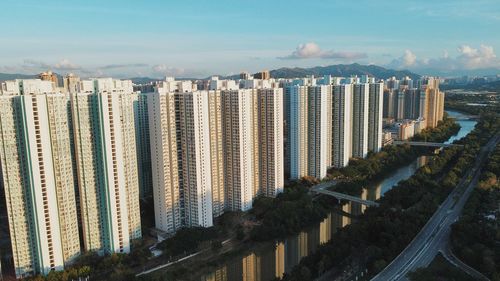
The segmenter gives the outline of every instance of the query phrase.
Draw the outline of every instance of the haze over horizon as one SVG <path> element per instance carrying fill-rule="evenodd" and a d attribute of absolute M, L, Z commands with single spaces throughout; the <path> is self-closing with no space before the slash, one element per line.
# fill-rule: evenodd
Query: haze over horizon
<path fill-rule="evenodd" d="M 132 1 L 87 1 L 78 4 L 55 0 L 42 1 L 23 1 L 5 0 L 3 5 L 5 13 L 0 18 L 4 31 L 0 41 L 0 72 L 32 74 L 49 69 L 59 73 L 73 72 L 85 77 L 106 75 L 120 77 L 148 76 L 153 77 L 171 76 L 203 78 L 213 74 L 234 74 L 244 71 L 254 72 L 264 69 L 274 69 L 282 67 L 308 67 L 348 63 L 372 64 L 395 69 L 406 69 L 420 74 L 455 75 L 470 73 L 500 74 L 500 60 L 495 53 L 500 47 L 500 6 L 495 0 L 465 1 L 357 1 L 354 6 L 350 1 L 325 2 L 316 0 L 304 4 L 298 0 L 269 2 L 261 0 L 245 3 L 230 1 L 185 1 L 178 3 L 148 0 L 139 5 Z"/>

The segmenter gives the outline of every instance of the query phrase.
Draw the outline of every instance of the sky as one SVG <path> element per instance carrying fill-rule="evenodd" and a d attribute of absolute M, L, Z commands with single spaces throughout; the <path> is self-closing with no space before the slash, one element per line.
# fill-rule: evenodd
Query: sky
<path fill-rule="evenodd" d="M 408 69 L 421 74 L 436 72 L 440 73 L 471 72 L 485 69 L 489 72 L 500 74 L 500 58 L 495 54 L 500 48 L 500 0 L 398 0 L 359 0 L 355 1 L 297 0 L 211 0 L 156 1 L 152 0 L 60 0 L 2 0 L 0 19 L 2 30 L 0 37 L 0 72 L 32 74 L 49 69 L 61 74 L 72 72 L 85 77 L 114 76 L 121 78 L 143 76 L 158 78 L 168 76 L 201 78 L 216 74 L 225 75 L 286 67 L 307 67 L 346 63 L 374 64 L 395 69 Z"/>

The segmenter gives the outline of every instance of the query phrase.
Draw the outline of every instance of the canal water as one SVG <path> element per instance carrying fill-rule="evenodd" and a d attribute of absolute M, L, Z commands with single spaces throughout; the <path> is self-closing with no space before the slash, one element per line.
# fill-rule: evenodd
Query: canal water
<path fill-rule="evenodd" d="M 211 272 L 202 276 L 200 281 L 267 281 L 282 277 L 284 273 L 291 271 L 293 267 L 299 263 L 302 258 L 314 252 L 319 245 L 329 242 L 335 233 L 341 228 L 351 223 L 351 217 L 361 214 L 364 210 L 365 206 L 355 203 L 349 203 L 342 206 L 342 212 L 332 211 L 322 222 L 315 226 L 290 237 L 281 242 L 277 242 L 273 245 L 267 246 L 235 258 L 221 265 Z M 369 200 L 377 200 L 400 181 L 411 177 L 417 169 L 425 165 L 430 158 L 429 156 L 421 156 L 410 164 L 398 169 L 383 180 L 364 189 L 361 198 Z M 461 126 L 460 131 L 454 136 L 450 137 L 447 144 L 468 134 L 475 127 L 476 121 L 463 120 L 465 121 L 457 121 Z M 454 118 L 465 119 L 467 116 L 455 111 L 447 111 L 449 116 Z"/>

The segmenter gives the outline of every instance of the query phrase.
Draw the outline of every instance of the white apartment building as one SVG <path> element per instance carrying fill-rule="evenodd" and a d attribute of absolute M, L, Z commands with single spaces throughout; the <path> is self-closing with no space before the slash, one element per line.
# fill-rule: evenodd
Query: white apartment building
<path fill-rule="evenodd" d="M 253 198 L 255 187 L 255 157 L 259 156 L 254 150 L 254 89 L 242 89 L 240 90 L 226 90 L 222 91 L 222 108 L 224 171 L 224 178 L 226 209 L 246 211 L 252 207 Z"/>
<path fill-rule="evenodd" d="M 283 121 L 283 89 L 258 89 L 258 140 L 257 144 L 260 146 L 259 155 L 259 172 L 260 178 L 259 182 L 261 191 L 265 196 L 274 197 L 279 193 L 283 192 L 284 184 L 284 178 Z"/>
<path fill-rule="evenodd" d="M 287 136 L 287 165 L 289 166 L 290 178 L 295 179 L 299 179 L 308 175 L 308 90 L 307 86 L 288 86 L 290 87 L 285 87 L 287 116 L 287 121 L 286 119 L 288 133 Z"/>
<path fill-rule="evenodd" d="M 180 156 L 179 160 L 180 174 L 180 187 L 183 192 L 185 226 L 196 226 L 209 227 L 213 225 L 212 188 L 212 171 L 210 123 L 209 91 L 196 91 L 196 92 L 175 93 L 176 106 L 178 114 L 178 140 Z"/>
<path fill-rule="evenodd" d="M 220 79 L 216 76 L 213 77 L 212 76 L 209 82 L 209 90 L 238 90 L 239 88 L 239 84 L 237 84 L 235 80 L 222 80 Z"/>
<path fill-rule="evenodd" d="M 2 84 L 0 100 L 0 143 L 3 148 L 0 154 L 1 172 L 1 186 L 4 187 L 15 274 L 19 278 L 35 274 L 47 274 L 52 270 L 60 270 L 80 254 L 80 245 L 79 238 L 71 144 L 70 119 L 68 112 L 69 99 L 66 95 L 54 92 L 53 83 L 36 79 L 9 81 Z"/>
<path fill-rule="evenodd" d="M 133 106 L 132 86 L 130 81 L 123 81 L 107 78 L 82 81 L 80 92 L 72 94 L 71 98 L 76 158 L 80 196 L 84 249 L 88 251 L 95 250 L 102 252 L 112 252 L 125 253 L 130 251 L 130 240 L 141 236 L 140 224 L 139 195 L 137 169 L 137 158 L 135 138 L 135 128 Z"/>
<path fill-rule="evenodd" d="M 331 86 L 323 85 L 319 86 L 308 86 L 308 114 L 307 118 L 308 130 L 307 129 L 308 137 L 307 143 L 308 149 L 308 175 L 322 180 L 327 175 L 327 169 L 330 165 L 331 159 L 332 127 L 332 113 Z"/>
<path fill-rule="evenodd" d="M 151 152 L 149 128 L 148 107 L 147 98 L 154 93 L 135 93 L 136 99 L 133 101 L 134 107 L 136 144 L 139 185 L 140 198 L 148 198 L 152 197 L 152 188 L 153 190 L 151 167 Z"/>
<path fill-rule="evenodd" d="M 369 121 L 368 123 L 369 115 L 369 84 L 365 83 L 360 83 L 358 84 L 354 84 L 353 88 L 352 103 L 353 101 L 352 112 L 352 157 L 364 158 L 368 152 L 368 135 Z"/>
<path fill-rule="evenodd" d="M 181 204 L 179 174 L 178 149 L 176 131 L 176 121 L 175 94 L 172 92 L 157 93 L 152 94 L 148 99 L 149 125 L 151 148 L 151 154 L 153 193 L 155 214 L 155 227 L 168 233 L 173 233 L 182 226 L 181 215 Z"/>
<path fill-rule="evenodd" d="M 225 203 L 224 173 L 223 152 L 223 139 L 222 116 L 222 95 L 221 91 L 210 91 L 208 95 L 209 103 L 209 114 L 210 148 L 211 165 L 212 201 L 212 212 L 214 217 L 218 217 L 224 213 Z"/>
<path fill-rule="evenodd" d="M 383 81 L 379 83 L 370 83 L 369 86 L 368 118 L 368 151 L 379 152 L 383 145 L 382 139 L 383 137 L 382 125 L 383 123 L 383 92 L 384 86 Z"/>
<path fill-rule="evenodd" d="M 344 84 L 335 86 L 334 85 L 332 102 L 333 122 L 333 130 L 332 153 L 333 166 L 339 168 L 347 165 L 352 154 L 352 124 L 351 120 L 352 112 L 352 102 L 353 84 Z"/>

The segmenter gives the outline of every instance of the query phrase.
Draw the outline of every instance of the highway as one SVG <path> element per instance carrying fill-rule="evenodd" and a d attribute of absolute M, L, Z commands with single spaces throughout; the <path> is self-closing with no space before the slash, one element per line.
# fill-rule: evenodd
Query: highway
<path fill-rule="evenodd" d="M 427 267 L 432 261 L 438 252 L 442 252 L 448 260 L 455 260 L 455 264 L 477 280 L 489 280 L 473 269 L 465 265 L 451 254 L 449 247 L 449 237 L 452 224 L 457 221 L 470 194 L 478 182 L 482 166 L 485 162 L 488 156 L 494 149 L 500 138 L 500 134 L 497 134 L 482 148 L 473 166 L 461 180 L 457 186 L 450 194 L 408 246 L 382 271 L 370 280 L 375 281 L 398 280 L 408 280 L 406 276 L 408 273 L 422 267 Z"/>

